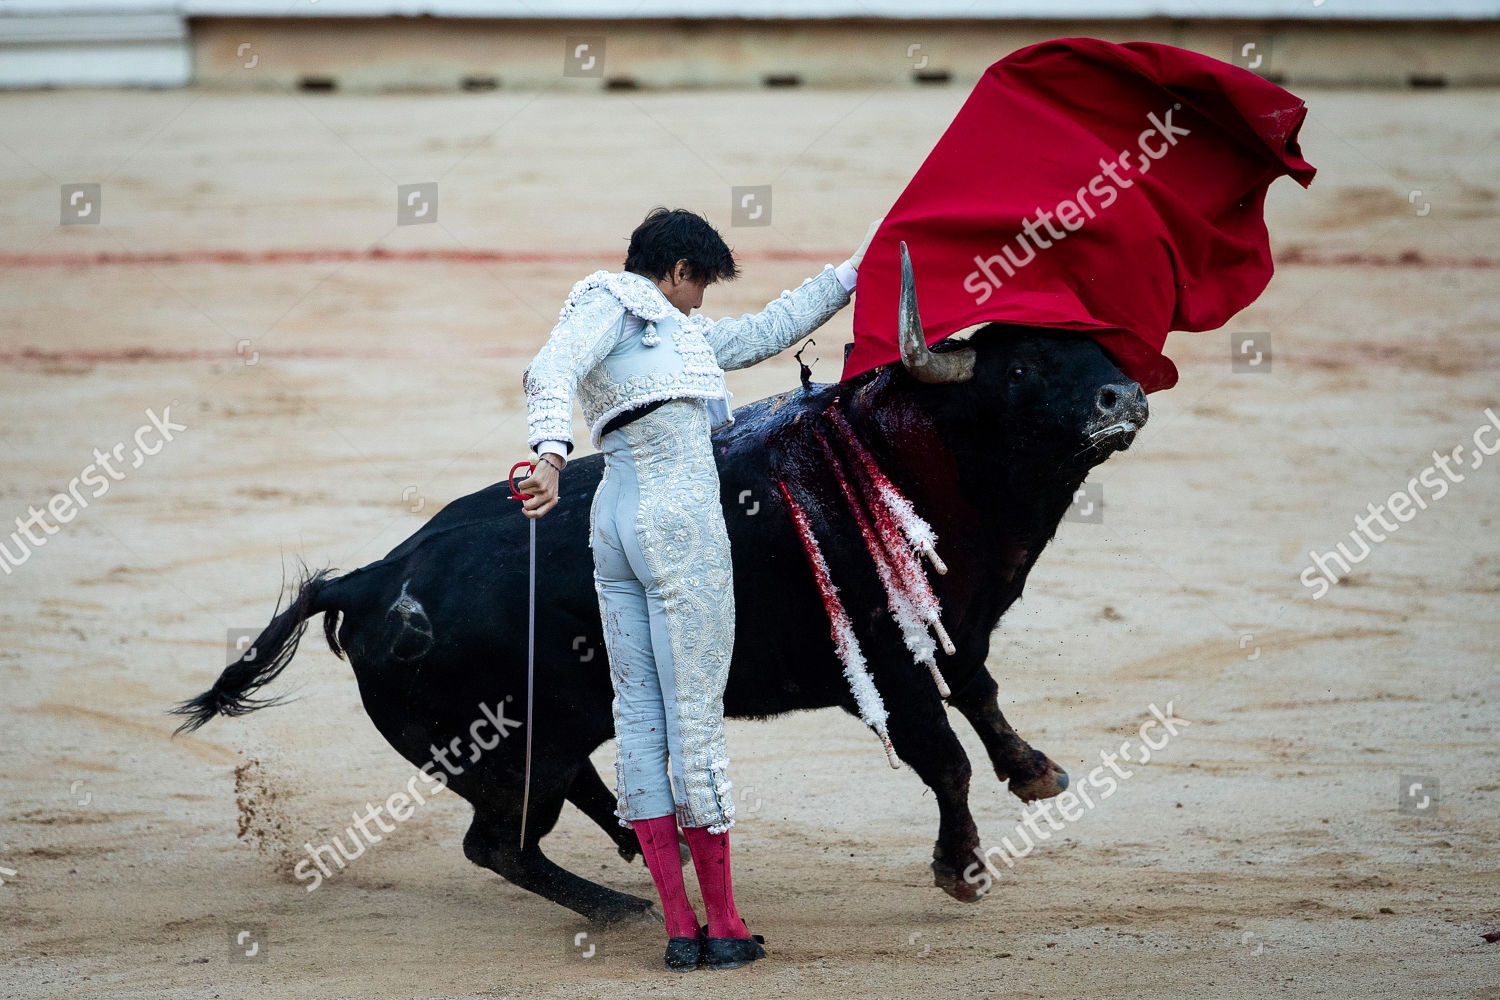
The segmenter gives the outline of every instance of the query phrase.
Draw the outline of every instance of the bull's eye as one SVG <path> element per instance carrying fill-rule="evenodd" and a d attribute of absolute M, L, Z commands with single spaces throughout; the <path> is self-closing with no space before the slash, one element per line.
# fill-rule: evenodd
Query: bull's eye
<path fill-rule="evenodd" d="M 1027 374 L 1026 368 L 1020 364 L 1013 364 L 1010 369 L 1009 374 L 1011 381 L 1018 382 L 1024 379 Z"/>

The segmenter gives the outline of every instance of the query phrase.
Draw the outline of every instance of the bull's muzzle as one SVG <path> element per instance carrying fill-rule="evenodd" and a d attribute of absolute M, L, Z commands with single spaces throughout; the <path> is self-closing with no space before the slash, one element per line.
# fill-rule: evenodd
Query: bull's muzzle
<path fill-rule="evenodd" d="M 1095 399 L 1095 412 L 1084 430 L 1089 446 L 1124 451 L 1132 445 L 1136 432 L 1147 423 L 1149 408 L 1145 394 L 1139 385 L 1132 380 L 1104 385 L 1099 390 Z"/>

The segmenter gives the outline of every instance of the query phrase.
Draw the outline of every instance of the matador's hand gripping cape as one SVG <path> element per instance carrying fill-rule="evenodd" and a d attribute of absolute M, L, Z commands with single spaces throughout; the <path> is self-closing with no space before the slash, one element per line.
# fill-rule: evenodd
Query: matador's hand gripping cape
<path fill-rule="evenodd" d="M 1149 392 L 1176 384 L 1177 369 L 1162 352 L 1168 331 L 1216 329 L 1261 294 L 1273 271 L 1262 207 L 1269 182 L 1285 174 L 1306 187 L 1316 171 L 1301 156 L 1296 139 L 1307 109 L 1300 99 L 1246 70 L 1173 46 L 1073 38 L 1023 48 L 991 66 L 885 218 L 860 266 L 853 319 L 855 342 L 844 363 L 843 380 L 898 358 L 899 242 L 908 243 L 917 278 L 923 325 L 929 344 L 970 326 L 996 321 L 1085 331 L 1099 341 L 1123 371 Z"/>

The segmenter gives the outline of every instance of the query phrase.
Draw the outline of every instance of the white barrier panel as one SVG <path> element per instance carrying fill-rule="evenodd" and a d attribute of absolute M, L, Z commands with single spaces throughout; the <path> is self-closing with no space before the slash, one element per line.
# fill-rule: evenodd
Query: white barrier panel
<path fill-rule="evenodd" d="M 40 13 L 41 4 L 32 5 L 32 11 L 18 16 L 14 4 L 8 4 L 5 16 L 0 16 L 0 88 L 51 86 L 132 86 L 177 87 L 191 82 L 192 61 L 185 19 L 172 9 L 143 10 L 138 2 L 131 10 L 124 3 L 97 13 Z"/>

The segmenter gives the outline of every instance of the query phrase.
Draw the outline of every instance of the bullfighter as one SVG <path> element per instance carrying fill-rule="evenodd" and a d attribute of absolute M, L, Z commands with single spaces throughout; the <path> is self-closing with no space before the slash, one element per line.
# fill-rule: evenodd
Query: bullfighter
<path fill-rule="evenodd" d="M 732 252 L 712 225 L 691 211 L 657 208 L 632 232 L 622 272 L 596 271 L 574 285 L 549 336 L 522 376 L 528 411 L 528 446 L 539 453 L 532 475 L 520 484 L 526 516 L 539 519 L 557 504 L 559 476 L 572 450 L 572 414 L 575 397 L 589 422 L 591 443 L 605 453 L 605 471 L 590 507 L 590 545 L 614 693 L 617 817 L 636 832 L 663 906 L 669 940 L 664 961 L 672 971 L 742 966 L 765 955 L 761 935 L 752 935 L 734 907 L 727 833 L 735 822 L 723 721 L 723 697 L 733 648 L 735 616 L 731 557 L 710 433 L 733 423 L 724 373 L 769 359 L 823 324 L 850 301 L 859 263 L 876 227 L 855 254 L 781 294 L 760 312 L 715 321 L 698 314 L 706 285 L 740 275 Z M 708 914 L 702 927 L 685 893 L 677 844 L 679 824 L 689 847 Z"/>

